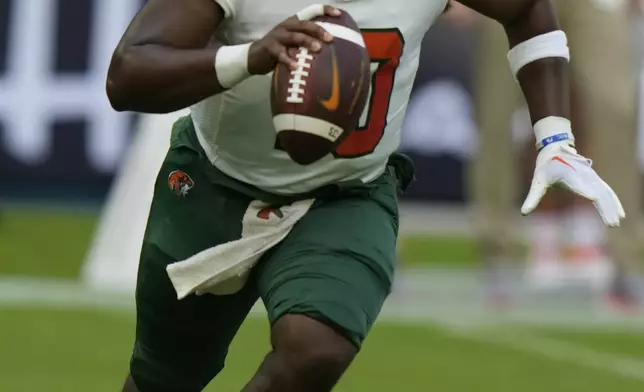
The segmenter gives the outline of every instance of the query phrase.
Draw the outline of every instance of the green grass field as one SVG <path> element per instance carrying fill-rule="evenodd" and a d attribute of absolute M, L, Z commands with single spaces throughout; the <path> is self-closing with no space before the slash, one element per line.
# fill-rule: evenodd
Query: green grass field
<path fill-rule="evenodd" d="M 409 326 L 380 323 L 372 333 L 359 357 L 336 389 L 341 392 L 438 391 L 555 392 L 583 391 L 594 392 L 613 390 L 622 392 L 641 391 L 644 384 L 641 380 L 621 375 L 610 369 L 604 371 L 578 365 L 571 359 L 559 361 L 540 355 L 466 336 L 462 337 L 433 326 Z M 4 376 L 0 378 L 0 390 L 10 392 L 35 391 L 70 392 L 91 390 L 97 392 L 117 391 L 127 369 L 127 362 L 133 337 L 134 321 L 131 312 L 32 309 L 2 309 L 2 333 L 0 337 L 0 364 Z M 268 325 L 263 319 L 251 318 L 245 324 L 233 345 L 226 368 L 207 391 L 238 391 L 257 367 L 268 348 Z M 641 335 L 622 333 L 576 333 L 571 337 L 580 347 L 613 348 L 612 354 L 644 358 L 644 340 Z M 547 330 L 538 332 L 542 335 L 567 336 L 567 331 Z"/>
<path fill-rule="evenodd" d="M 593 326 L 586 328 L 552 327 L 512 324 L 496 324 L 488 326 L 458 326 L 428 321 L 414 323 L 386 316 L 379 322 L 368 339 L 361 354 L 336 389 L 341 392 L 423 392 L 427 391 L 476 392 L 567 392 L 642 391 L 644 387 L 644 332 Z M 122 308 L 105 308 L 98 306 L 75 307 L 49 301 L 22 303 L 0 299 L 0 392 L 33 392 L 118 391 L 126 373 L 134 330 L 134 314 L 128 306 Z M 96 214 L 15 209 L 3 212 L 0 221 L 0 284 L 2 276 L 52 277 L 72 280 L 76 278 L 96 221 Z M 206 391 L 238 391 L 257 367 L 268 348 L 268 325 L 262 317 L 252 317 L 246 322 L 234 343 L 224 372 Z M 414 237 L 403 240 L 403 257 L 414 265 L 433 265 L 440 262 L 467 265 L 476 262 L 476 250 L 470 240 L 457 238 L 426 238 Z"/>

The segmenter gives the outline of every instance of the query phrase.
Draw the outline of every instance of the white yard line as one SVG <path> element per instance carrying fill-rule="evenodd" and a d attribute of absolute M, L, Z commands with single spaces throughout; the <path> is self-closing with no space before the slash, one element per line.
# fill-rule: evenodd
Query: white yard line
<path fill-rule="evenodd" d="M 451 326 L 446 328 L 447 333 L 454 337 L 490 344 L 536 355 L 553 361 L 562 362 L 587 369 L 605 372 L 625 378 L 636 380 L 644 383 L 644 361 L 642 360 L 621 355 L 612 354 L 596 350 L 580 345 L 527 332 L 514 329 L 509 330 L 483 331 L 468 330 Z"/>
<path fill-rule="evenodd" d="M 612 314 L 590 313 L 583 309 L 547 309 L 542 307 L 518 308 L 508 312 L 500 313 L 492 313 L 485 307 L 483 302 L 476 302 L 475 293 L 463 294 L 461 289 L 451 292 L 433 291 L 425 292 L 423 287 L 436 287 L 438 282 L 423 283 L 415 275 L 419 287 L 412 290 L 395 291 L 383 309 L 380 320 L 418 324 L 448 324 L 455 327 L 484 327 L 513 325 L 540 326 L 556 326 L 586 330 L 599 329 L 609 329 L 613 331 L 644 331 L 644 316 L 620 316 Z M 134 311 L 133 293 L 95 291 L 76 281 L 65 279 L 0 277 L 0 308 L 18 307 L 23 308 L 108 309 Z M 442 284 L 455 288 L 459 282 L 442 280 Z M 263 307 L 258 304 L 255 309 L 256 313 L 263 314 Z"/>
<path fill-rule="evenodd" d="M 30 308 L 81 309 L 101 309 L 134 310 L 134 300 L 132 295 L 126 295 L 93 291 L 75 281 L 63 279 L 37 278 L 14 278 L 0 277 L 0 308 Z"/>

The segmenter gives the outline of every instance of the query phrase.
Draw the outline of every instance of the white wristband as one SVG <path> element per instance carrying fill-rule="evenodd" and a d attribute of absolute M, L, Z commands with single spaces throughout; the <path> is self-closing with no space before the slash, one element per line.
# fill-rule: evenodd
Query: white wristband
<path fill-rule="evenodd" d="M 559 57 L 570 61 L 570 53 L 566 35 L 563 31 L 559 30 L 534 37 L 517 45 L 510 50 L 507 56 L 513 74 L 516 78 L 520 70 L 528 64 L 541 59 Z"/>
<path fill-rule="evenodd" d="M 217 51 L 214 63 L 218 80 L 222 87 L 229 89 L 251 76 L 248 70 L 248 54 L 251 43 L 246 44 L 222 47 Z"/>
<path fill-rule="evenodd" d="M 572 134 L 571 121 L 565 118 L 555 116 L 551 116 L 542 119 L 535 123 L 533 127 L 536 139 L 536 148 L 539 150 L 550 144 L 558 142 L 566 142 L 569 144 L 574 146 L 574 135 Z"/>

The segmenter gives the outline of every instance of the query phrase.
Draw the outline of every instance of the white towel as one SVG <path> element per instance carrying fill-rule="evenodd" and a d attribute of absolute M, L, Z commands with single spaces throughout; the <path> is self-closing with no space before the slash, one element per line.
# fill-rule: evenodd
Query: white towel
<path fill-rule="evenodd" d="M 198 295 L 209 293 L 221 295 L 235 293 L 243 287 L 252 269 L 264 253 L 278 244 L 286 237 L 296 223 L 308 212 L 314 201 L 310 199 L 296 202 L 290 205 L 275 208 L 261 201 L 255 201 L 251 202 L 243 218 L 243 225 L 241 238 L 203 251 L 185 260 L 168 265 L 167 272 L 177 293 L 178 299 L 182 299 L 194 292 Z"/>

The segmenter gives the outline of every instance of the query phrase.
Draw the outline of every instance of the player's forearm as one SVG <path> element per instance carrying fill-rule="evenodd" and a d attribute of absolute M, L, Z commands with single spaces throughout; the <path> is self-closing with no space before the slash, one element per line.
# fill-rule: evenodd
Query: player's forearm
<path fill-rule="evenodd" d="M 518 75 L 518 79 L 520 84 L 528 106 L 533 124 L 544 118 L 552 116 L 561 117 L 570 119 L 568 69 L 568 64 L 565 60 L 556 58 L 540 59 L 531 64 L 525 66 Z"/>
<path fill-rule="evenodd" d="M 527 102 L 533 124 L 544 118 L 554 116 L 558 117 L 569 118 L 569 68 L 567 59 L 560 57 L 547 57 L 529 63 L 523 66 L 516 75 Z M 515 20 L 509 21 L 504 24 L 508 39 L 512 48 L 536 37 L 559 30 L 558 22 L 550 1 L 542 0 L 536 0 Z"/>
<path fill-rule="evenodd" d="M 107 92 L 112 106 L 118 111 L 133 111 L 147 113 L 166 113 L 182 109 L 225 90 L 218 81 L 216 70 L 214 64 L 215 52 L 212 48 L 196 49 L 176 49 L 157 45 L 150 44 L 132 46 L 117 50 L 113 58 L 108 75 Z"/>
<path fill-rule="evenodd" d="M 521 54 L 512 59 L 517 67 L 515 75 L 520 84 L 527 101 L 533 123 L 548 117 L 558 117 L 569 118 L 568 66 L 566 58 L 561 57 L 563 52 L 567 52 L 567 46 L 562 32 L 558 33 L 552 39 L 552 32 L 558 31 L 559 27 L 554 9 L 550 0 L 458 0 L 463 4 L 501 23 L 505 28 L 511 48 L 522 47 Z M 533 42 L 526 48 L 525 43 Z M 534 44 L 535 37 L 538 42 Z"/>

